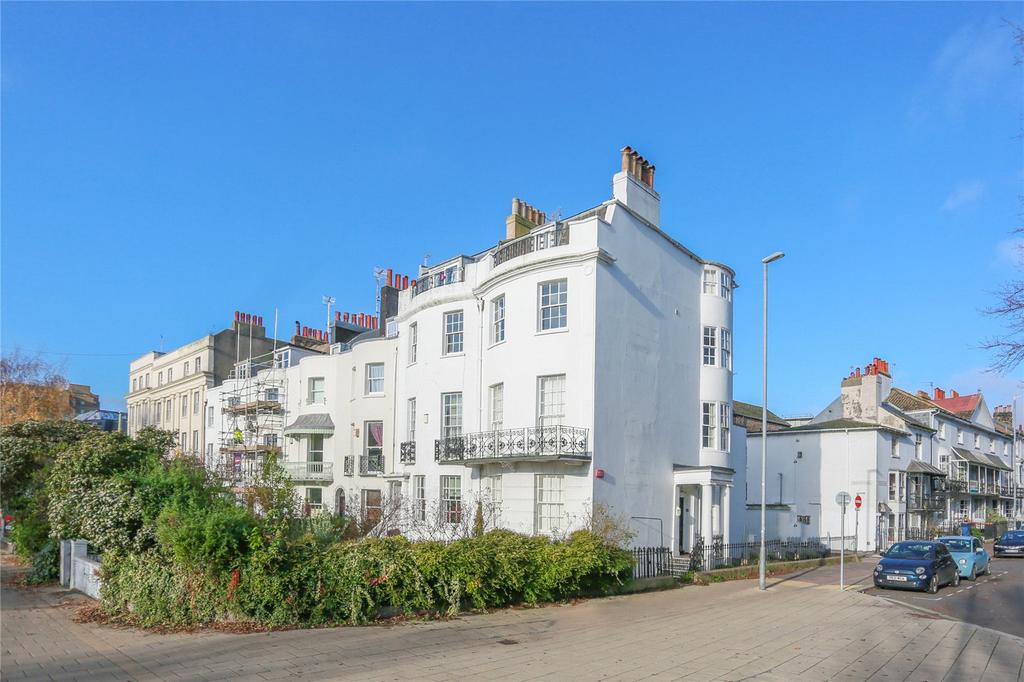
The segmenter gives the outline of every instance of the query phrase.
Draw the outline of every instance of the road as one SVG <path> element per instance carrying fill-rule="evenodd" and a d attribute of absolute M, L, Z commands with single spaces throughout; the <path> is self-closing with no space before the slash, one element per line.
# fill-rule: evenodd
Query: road
<path fill-rule="evenodd" d="M 958 588 L 944 587 L 936 595 L 893 589 L 868 588 L 865 593 L 900 603 L 929 610 L 944 616 L 1024 637 L 1024 557 L 992 559 L 990 574 L 982 576 L 974 582 L 963 580 Z"/>

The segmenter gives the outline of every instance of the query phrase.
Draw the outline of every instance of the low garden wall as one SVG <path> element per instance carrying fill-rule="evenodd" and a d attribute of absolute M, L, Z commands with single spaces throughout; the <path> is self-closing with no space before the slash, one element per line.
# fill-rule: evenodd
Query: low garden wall
<path fill-rule="evenodd" d="M 100 599 L 100 589 L 102 584 L 100 573 L 102 565 L 100 560 L 89 555 L 88 544 L 86 540 L 62 540 L 60 547 L 60 584 L 65 587 L 82 592 L 95 599 Z"/>

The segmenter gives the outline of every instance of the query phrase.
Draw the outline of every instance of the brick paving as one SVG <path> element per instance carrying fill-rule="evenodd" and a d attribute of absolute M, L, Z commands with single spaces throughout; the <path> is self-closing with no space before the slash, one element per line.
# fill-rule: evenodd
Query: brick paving
<path fill-rule="evenodd" d="M 1024 639 L 922 613 L 851 590 L 842 593 L 830 583 L 833 570 L 822 569 L 785 579 L 772 579 L 769 592 L 759 593 L 753 580 L 588 601 L 573 605 L 507 610 L 449 621 L 237 635 L 213 632 L 167 635 L 72 622 L 73 606 L 85 599 L 56 588 L 15 588 L 5 583 L 2 588 L 0 677 L 4 680 L 278 680 L 282 679 L 357 680 L 738 680 L 987 680 L 1002 682 L 1024 679 Z M 854 581 L 868 568 L 860 565 L 847 573 Z"/>

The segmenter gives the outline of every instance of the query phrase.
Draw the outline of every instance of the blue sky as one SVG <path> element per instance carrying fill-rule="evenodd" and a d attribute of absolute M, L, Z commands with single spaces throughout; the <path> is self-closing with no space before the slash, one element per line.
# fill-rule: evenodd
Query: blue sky
<path fill-rule="evenodd" d="M 656 164 L 664 228 L 700 255 L 734 265 L 741 285 L 736 297 L 736 399 L 760 400 L 760 258 L 777 249 L 788 252 L 772 276 L 772 407 L 788 415 L 824 408 L 851 367 L 884 356 L 904 388 L 984 388 L 990 406 L 1021 392 L 1021 373 L 1003 378 L 984 372 L 990 358 L 977 345 L 1000 327 L 981 313 L 998 283 L 1014 274 L 1011 231 L 1020 219 L 1022 79 L 1005 19 L 1024 23 L 1019 4 L 295 4 L 2 4 L 2 344 L 61 362 L 71 380 L 93 385 L 107 407 L 123 406 L 129 358 L 160 346 L 169 348 L 225 326 L 236 308 L 272 317 L 278 307 L 284 328 L 323 319 L 322 294 L 334 294 L 344 310 L 372 309 L 374 265 L 411 272 L 428 252 L 434 260 L 488 247 L 500 237 L 513 194 L 547 211 L 577 212 L 608 198 L 620 146 L 631 144 Z"/>

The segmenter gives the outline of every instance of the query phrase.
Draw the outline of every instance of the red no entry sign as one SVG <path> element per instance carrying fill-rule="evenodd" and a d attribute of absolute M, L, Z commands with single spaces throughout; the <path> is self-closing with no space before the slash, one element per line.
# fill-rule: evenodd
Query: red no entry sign
<path fill-rule="evenodd" d="M 863 500 L 862 499 L 861 494 L 860 496 L 859 494 L 855 496 L 854 501 L 855 509 L 859 510 L 861 508 Z"/>

